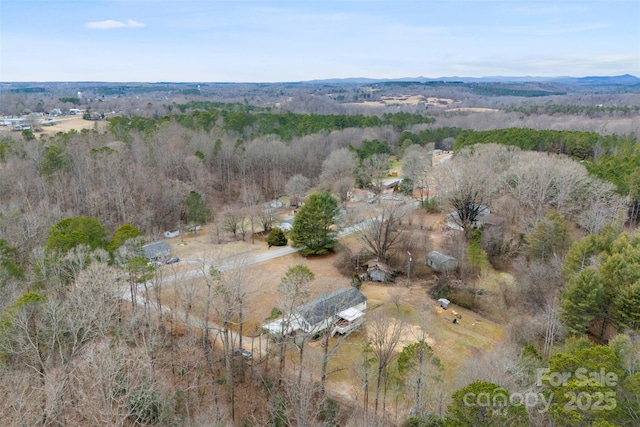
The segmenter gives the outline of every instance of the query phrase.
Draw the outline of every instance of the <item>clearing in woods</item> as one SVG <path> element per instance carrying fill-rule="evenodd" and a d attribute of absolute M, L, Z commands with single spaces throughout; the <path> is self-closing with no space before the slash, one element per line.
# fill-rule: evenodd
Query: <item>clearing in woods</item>
<path fill-rule="evenodd" d="M 433 347 L 435 355 L 442 361 L 445 382 L 453 381 L 456 372 L 469 358 L 483 351 L 488 351 L 502 342 L 504 335 L 502 326 L 474 312 L 453 305 L 446 311 L 439 308 L 427 292 L 425 280 L 411 280 L 411 287 L 407 288 L 406 278 L 400 276 L 394 284 L 363 283 L 361 290 L 368 299 L 369 310 L 385 310 L 389 315 L 404 318 L 408 322 L 398 347 L 398 352 L 405 346 L 418 340 L 418 318 L 427 316 L 427 342 Z M 280 306 L 278 284 L 287 269 L 298 264 L 306 265 L 314 274 L 315 279 L 311 286 L 310 300 L 323 293 L 350 286 L 350 280 L 338 271 L 334 264 L 337 254 L 304 258 L 298 252 L 264 262 L 241 267 L 245 284 L 246 298 L 244 303 L 243 336 L 259 336 L 261 326 L 271 314 L 272 308 Z M 172 255 L 180 257 L 182 262 L 159 267 L 163 275 L 172 275 L 203 267 L 201 259 L 210 260 L 215 266 L 236 262 L 241 266 L 243 261 L 270 250 L 261 239 L 252 244 L 250 239 L 215 245 L 210 227 L 205 227 L 196 234 L 186 233 L 177 238 L 167 240 L 172 246 Z M 362 352 L 366 344 L 366 329 L 361 329 L 348 337 L 341 345 L 330 363 L 329 370 L 337 370 L 328 379 L 328 387 L 352 398 L 357 398 L 359 382 L 353 375 L 362 356 Z M 181 307 L 189 299 L 193 317 L 202 316 L 206 292 L 203 278 L 185 279 L 162 286 L 163 306 L 168 307 Z M 433 247 L 438 248 L 442 237 L 442 215 L 427 215 L 423 219 L 425 225 L 433 230 L 430 235 Z M 306 360 L 317 365 L 322 358 L 323 349 L 320 340 L 310 343 Z M 341 240 L 342 244 L 354 247 L 360 243 L 354 235 Z M 453 324 L 453 309 L 462 317 Z M 291 366 L 296 366 L 297 357 L 292 353 Z M 243 346 L 247 348 L 253 341 L 248 337 Z M 313 372 L 320 372 L 319 365 L 311 367 Z M 331 338 L 330 346 L 335 343 L 337 338 Z M 217 320 L 212 313 L 211 321 Z M 255 355 L 259 350 L 253 347 Z"/>

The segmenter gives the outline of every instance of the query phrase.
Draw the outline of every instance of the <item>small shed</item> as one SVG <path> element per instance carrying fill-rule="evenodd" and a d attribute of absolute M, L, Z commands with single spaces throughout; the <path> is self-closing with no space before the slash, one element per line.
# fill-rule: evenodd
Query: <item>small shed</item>
<path fill-rule="evenodd" d="M 169 244 L 163 241 L 159 241 L 142 246 L 145 258 L 152 260 L 157 260 L 171 256 L 171 248 Z"/>
<path fill-rule="evenodd" d="M 367 276 L 371 281 L 378 282 L 392 282 L 395 280 L 395 276 L 393 270 L 386 264 L 380 261 L 376 258 L 370 260 L 366 262 L 367 270 Z"/>
<path fill-rule="evenodd" d="M 432 269 L 437 272 L 445 272 L 445 273 L 453 271 L 458 267 L 458 260 L 455 258 L 437 251 L 432 251 L 427 254 L 426 263 Z"/>
<path fill-rule="evenodd" d="M 448 299 L 444 298 L 441 298 L 437 300 L 439 306 L 445 310 L 447 309 L 450 304 L 450 302 Z"/>

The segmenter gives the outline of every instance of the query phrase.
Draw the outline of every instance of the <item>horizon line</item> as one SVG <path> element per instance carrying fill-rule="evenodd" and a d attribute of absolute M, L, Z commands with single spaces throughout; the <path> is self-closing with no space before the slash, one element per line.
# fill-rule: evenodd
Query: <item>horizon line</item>
<path fill-rule="evenodd" d="M 567 75 L 545 76 L 523 75 L 496 75 L 474 76 L 443 76 L 437 77 L 415 76 L 408 76 L 388 78 L 366 77 L 332 77 L 303 80 L 261 81 L 226 81 L 186 80 L 182 81 L 162 80 L 153 81 L 131 80 L 16 80 L 6 81 L 0 80 L 0 84 L 25 83 L 134 83 L 138 84 L 142 83 L 151 84 L 195 84 L 199 83 L 212 84 L 277 84 L 308 83 L 328 81 L 353 80 L 394 81 L 400 80 L 423 79 L 435 81 L 440 81 L 446 79 L 531 79 L 531 81 L 542 80 L 571 79 L 602 78 L 631 77 L 631 78 L 640 79 L 640 77 L 630 73 L 606 75 L 591 75 L 577 76 Z"/>

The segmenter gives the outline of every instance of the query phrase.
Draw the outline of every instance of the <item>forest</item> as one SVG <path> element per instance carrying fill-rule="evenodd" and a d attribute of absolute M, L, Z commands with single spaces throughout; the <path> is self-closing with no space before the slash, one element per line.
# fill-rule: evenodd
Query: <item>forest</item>
<path fill-rule="evenodd" d="M 310 82 L 282 84 L 86 84 L 2 85 L 0 105 L 6 116 L 42 117 L 55 109 L 81 108 L 106 118 L 63 133 L 53 126 L 16 131 L 0 128 L 0 383 L 7 394 L 0 406 L 2 425 L 297 426 L 631 426 L 640 425 L 640 187 L 640 90 L 637 86 L 537 83 L 391 82 Z M 393 269 L 396 282 L 381 285 L 389 299 L 369 303 L 362 331 L 346 337 L 272 335 L 251 331 L 309 301 L 331 280 L 313 270 L 324 264 L 338 272 L 343 283 L 361 288 L 362 264 L 373 258 Z M 290 246 L 300 251 L 293 266 L 278 272 L 272 288 L 255 297 L 249 261 L 258 247 L 266 254 Z M 205 241 L 211 252 L 168 265 L 145 258 L 144 245 L 163 240 L 169 229 L 183 233 L 173 250 Z M 438 298 L 446 298 L 464 315 L 461 326 L 451 332 L 461 349 L 455 356 L 440 344 L 440 331 L 455 327 L 434 309 Z M 458 259 L 454 271 L 438 271 L 427 266 L 427 255 L 435 249 Z M 463 329 L 472 317 L 477 329 L 492 326 L 496 342 L 479 342 Z M 282 217 L 296 211 L 292 229 L 284 231 L 271 206 L 283 200 Z M 183 288 L 168 283 L 170 268 L 186 277 Z M 385 191 L 385 182 L 396 177 L 403 178 L 393 194 Z M 240 247 L 232 267 L 224 250 Z M 259 304 L 273 293 L 276 306 Z M 353 366 L 334 366 L 348 356 Z M 339 386 L 354 384 L 352 396 Z"/>

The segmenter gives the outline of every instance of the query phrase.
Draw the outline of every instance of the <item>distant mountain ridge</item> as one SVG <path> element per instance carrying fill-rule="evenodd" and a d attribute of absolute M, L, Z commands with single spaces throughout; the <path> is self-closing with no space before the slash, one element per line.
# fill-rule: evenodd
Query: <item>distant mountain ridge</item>
<path fill-rule="evenodd" d="M 640 78 L 629 74 L 614 76 L 597 76 L 575 77 L 568 76 L 554 77 L 520 76 L 497 76 L 475 77 L 462 77 L 456 76 L 433 78 L 421 77 L 405 77 L 394 79 L 378 79 L 362 77 L 335 79 L 323 79 L 307 81 L 303 83 L 354 84 L 369 84 L 398 81 L 399 82 L 416 82 L 421 83 L 442 81 L 443 82 L 482 83 L 515 83 L 538 82 L 547 82 L 571 85 L 640 85 Z"/>

